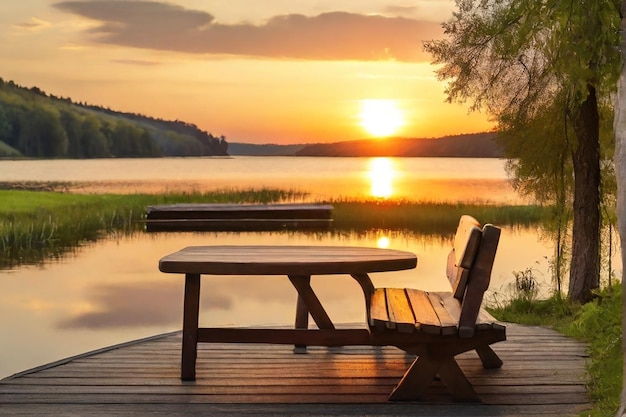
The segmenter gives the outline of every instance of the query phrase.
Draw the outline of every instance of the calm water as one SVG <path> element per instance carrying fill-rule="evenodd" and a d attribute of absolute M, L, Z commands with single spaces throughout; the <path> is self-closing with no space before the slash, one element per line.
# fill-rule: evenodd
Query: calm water
<path fill-rule="evenodd" d="M 90 350 L 142 337 L 179 329 L 182 321 L 183 276 L 160 273 L 157 268 L 160 257 L 189 245 L 234 244 L 289 244 L 383 246 L 418 253 L 418 270 L 375 274 L 371 277 L 376 285 L 409 286 L 435 290 L 447 289 L 444 266 L 450 243 L 418 235 L 393 234 L 383 231 L 373 231 L 363 235 L 339 236 L 328 233 L 169 233 L 116 237 L 80 248 L 65 259 L 38 267 L 26 267 L 0 272 L 0 328 L 5 336 L 0 339 L 0 378 L 19 371 Z M 195 158 L 190 159 L 63 161 L 0 161 L 0 181 L 64 181 L 81 182 L 74 189 L 83 192 L 115 191 L 120 192 L 149 191 L 156 192 L 169 189 L 212 189 L 228 187 L 281 187 L 310 192 L 308 199 L 317 200 L 338 197 L 366 197 L 457 200 L 476 200 L 479 194 L 494 202 L 519 201 L 506 182 L 503 161 L 489 159 L 383 158 L 340 158 L 238 157 L 230 159 Z M 205 277 L 202 282 L 201 325 L 291 324 L 294 318 L 296 293 L 284 277 Z M 505 227 L 494 269 L 490 297 L 505 291 L 513 272 L 534 266 L 539 278 L 549 279 L 545 257 L 550 255 L 550 246 L 539 240 L 535 230 L 510 230 Z M 364 306 L 359 286 L 347 276 L 313 277 L 313 286 L 335 322 L 360 322 L 364 320 Z"/>
<path fill-rule="evenodd" d="M 107 159 L 89 160 L 5 161 L 0 161 L 0 181 L 61 181 L 81 182 L 73 189 L 84 192 L 98 192 L 102 191 L 127 192 L 143 191 L 158 192 L 175 189 L 196 190 L 212 190 L 222 188 L 276 187 L 307 191 L 309 201 L 343 197 L 389 197 L 416 200 L 483 200 L 495 202 L 512 202 L 520 200 L 508 183 L 503 160 L 459 158 L 321 158 L 269 157 L 236 157 L 228 158 Z"/>

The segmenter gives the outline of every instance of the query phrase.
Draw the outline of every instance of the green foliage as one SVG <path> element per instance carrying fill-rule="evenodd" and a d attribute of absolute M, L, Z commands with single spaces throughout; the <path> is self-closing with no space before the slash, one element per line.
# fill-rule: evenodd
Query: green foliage
<path fill-rule="evenodd" d="M 0 140 L 0 158 L 9 157 L 9 158 L 13 157 L 13 158 L 22 156 L 20 152 L 15 149 L 4 142 Z"/>
<path fill-rule="evenodd" d="M 621 323 L 622 305 L 621 296 L 623 287 L 619 284 L 597 292 L 594 301 L 586 304 L 577 311 L 575 320 L 563 329 L 567 335 L 581 339 L 588 343 L 591 360 L 588 369 L 590 380 L 588 386 L 591 399 L 596 404 L 596 410 L 592 415 L 601 416 L 614 415 L 619 405 L 619 398 L 622 386 L 622 365 L 623 361 L 622 346 L 622 330 Z"/>
<path fill-rule="evenodd" d="M 618 408 L 622 384 L 623 361 L 622 348 L 621 305 L 622 289 L 621 283 L 596 292 L 592 302 L 583 305 L 569 301 L 557 294 L 545 300 L 530 300 L 522 295 L 513 293 L 510 299 L 493 305 L 487 309 L 501 321 L 553 327 L 567 336 L 583 340 L 588 346 L 589 361 L 588 368 L 588 391 L 594 407 L 590 412 L 586 411 L 585 415 L 602 417 L 615 415 Z"/>
<path fill-rule="evenodd" d="M 446 91 L 450 100 L 473 99 L 473 108 L 485 107 L 496 116 L 508 116 L 509 121 L 532 119 L 554 101 L 555 95 L 562 94 L 573 108 L 579 106 L 587 96 L 589 84 L 604 91 L 613 91 L 616 84 L 620 60 L 619 50 L 620 6 L 617 0 L 597 0 L 577 2 L 568 0 L 524 0 L 509 2 L 498 0 L 457 0 L 457 10 L 451 20 L 442 24 L 449 38 L 426 43 L 426 49 L 434 55 L 435 63 L 444 65 L 438 70 L 439 78 L 450 81 Z"/>
<path fill-rule="evenodd" d="M 539 285 L 533 268 L 526 268 L 525 270 L 512 272 L 514 279 L 504 293 L 492 293 L 491 298 L 487 300 L 488 310 L 501 320 L 531 325 L 559 326 L 569 321 L 576 305 L 561 296 L 561 292 L 554 292 L 553 296 L 544 300 L 538 299 Z"/>
<path fill-rule="evenodd" d="M 514 296 L 510 298 L 502 300 L 495 296 L 493 300 L 488 300 L 489 305 L 487 308 L 492 314 L 500 320 L 506 322 L 513 322 L 528 325 L 539 325 L 559 328 L 568 323 L 573 319 L 573 314 L 579 306 L 556 294 L 547 299 L 530 299 L 522 296 L 520 297 Z"/>
<path fill-rule="evenodd" d="M 102 129 L 103 126 L 99 119 L 94 115 L 87 115 L 82 121 L 80 142 L 82 150 L 82 156 L 88 158 L 92 158 L 107 157 L 111 156 L 106 137 Z"/>
<path fill-rule="evenodd" d="M 1 102 L 0 104 L 0 141 L 4 141 L 7 140 L 11 132 L 11 128 L 7 114 Z"/>
<path fill-rule="evenodd" d="M 610 158 L 607 146 L 599 141 L 610 142 L 609 125 L 610 105 L 620 66 L 620 2 L 616 0 L 571 1 L 567 0 L 525 0 L 513 1 L 491 0 L 456 0 L 458 10 L 451 20 L 443 24 L 447 38 L 426 43 L 426 49 L 433 54 L 435 64 L 442 64 L 437 72 L 440 79 L 449 81 L 446 92 L 449 100 L 472 100 L 472 109 L 486 109 L 497 122 L 507 157 L 511 159 L 509 168 L 515 175 L 517 188 L 555 207 L 554 216 L 547 225 L 556 242 L 555 265 L 555 280 L 560 285 L 567 245 L 565 233 L 571 215 L 573 219 L 572 234 L 569 295 L 581 301 L 589 301 L 590 290 L 598 287 L 597 272 L 599 265 L 600 241 L 599 237 L 601 196 L 601 157 Z"/>
<path fill-rule="evenodd" d="M 29 89 L 21 87 L 11 82 L 0 82 L 0 141 L 27 157 L 50 158 L 148 157 L 169 156 L 226 156 L 227 144 L 224 138 L 216 138 L 193 125 L 178 121 L 169 122 L 135 114 L 121 113 L 99 107 L 76 103 L 66 99 L 49 96 L 36 87 Z M 185 142 L 184 151 L 180 152 L 180 145 Z"/>

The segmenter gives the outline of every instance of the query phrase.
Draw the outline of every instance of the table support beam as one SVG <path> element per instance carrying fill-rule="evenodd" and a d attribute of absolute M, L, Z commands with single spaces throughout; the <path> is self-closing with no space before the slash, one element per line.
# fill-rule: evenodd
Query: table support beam
<path fill-rule="evenodd" d="M 298 292 L 299 297 L 303 302 L 319 329 L 334 329 L 335 327 L 310 285 L 310 276 L 295 276 L 291 275 L 288 277 Z M 300 307 L 301 304 L 298 300 L 299 307 L 297 314 L 297 320 L 303 313 L 303 308 Z"/>
<path fill-rule="evenodd" d="M 243 328 L 200 328 L 198 331 L 198 342 L 227 343 L 260 343 L 287 344 L 317 346 L 342 346 L 361 345 L 372 346 L 372 341 L 368 329 L 326 329 L 322 330 L 314 329 L 297 329 Z"/>

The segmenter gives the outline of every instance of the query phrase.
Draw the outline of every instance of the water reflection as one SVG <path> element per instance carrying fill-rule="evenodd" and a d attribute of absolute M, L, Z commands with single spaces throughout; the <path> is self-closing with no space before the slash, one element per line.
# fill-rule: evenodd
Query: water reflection
<path fill-rule="evenodd" d="M 371 196 L 378 198 L 390 198 L 393 194 L 393 181 L 395 174 L 394 167 L 391 158 L 371 158 L 368 174 L 371 185 Z"/>
<path fill-rule="evenodd" d="M 377 244 L 376 246 L 380 248 L 389 248 L 390 242 L 389 238 L 386 236 L 380 236 L 377 240 Z"/>
<path fill-rule="evenodd" d="M 375 286 L 414 287 L 426 290 L 439 291 L 450 289 L 445 274 L 445 262 L 451 243 L 449 239 L 439 236 L 377 230 L 364 233 L 185 233 L 139 234 L 121 237 L 78 249 L 71 260 L 48 263 L 41 267 L 23 267 L 13 271 L 0 271 L 0 327 L 11 338 L 0 338 L 0 378 L 19 371 L 65 357 L 109 345 L 181 328 L 184 278 L 176 274 L 163 274 L 158 271 L 158 260 L 163 256 L 187 246 L 228 244 L 345 245 L 383 247 L 410 251 L 418 254 L 418 265 L 416 270 L 371 274 Z M 294 319 L 296 291 L 285 277 L 204 276 L 202 281 L 200 322 L 202 326 L 277 324 L 292 324 Z M 536 231 L 530 229 L 504 228 L 492 275 L 491 294 L 505 292 L 513 272 L 533 266 L 546 272 L 542 275 L 549 280 L 545 258 L 552 250 L 538 240 Z M 363 322 L 365 314 L 363 296 L 357 283 L 348 276 L 314 276 L 312 285 L 331 318 L 337 322 Z"/>
<path fill-rule="evenodd" d="M 156 326 L 170 325 L 175 327 L 179 325 L 178 319 L 183 305 L 182 297 L 178 296 L 180 291 L 180 283 L 173 281 L 169 282 L 153 281 L 104 285 L 96 284 L 85 294 L 84 307 L 75 313 L 71 313 L 57 324 L 58 329 L 95 329 L 125 327 Z M 202 303 L 207 306 L 206 310 L 228 310 L 233 304 L 232 296 L 217 289 L 217 291 L 206 291 L 202 293 Z"/>

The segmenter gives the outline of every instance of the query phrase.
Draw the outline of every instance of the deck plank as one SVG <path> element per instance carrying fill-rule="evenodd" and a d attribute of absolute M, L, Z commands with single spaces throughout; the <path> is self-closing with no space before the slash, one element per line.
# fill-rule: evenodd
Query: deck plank
<path fill-rule="evenodd" d="M 414 358 L 395 348 L 362 346 L 334 348 L 310 347 L 307 354 L 295 355 L 291 346 L 246 344 L 200 344 L 198 354 L 197 381 L 180 382 L 180 333 L 175 333 L 97 351 L 24 372 L 0 381 L 0 415 L 30 416 L 75 415 L 93 416 L 108 415 L 141 415 L 150 414 L 180 416 L 205 415 L 313 416 L 322 415 L 346 415 L 401 416 L 414 415 L 453 416 L 576 415 L 590 407 L 585 388 L 585 345 L 547 329 L 507 324 L 508 340 L 492 346 L 505 363 L 500 370 L 484 370 L 474 352 L 459 355 L 458 362 L 484 403 L 480 404 L 455 404 L 445 388 L 438 382 L 430 387 L 424 401 L 417 403 L 390 403 L 386 398 Z"/>

